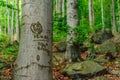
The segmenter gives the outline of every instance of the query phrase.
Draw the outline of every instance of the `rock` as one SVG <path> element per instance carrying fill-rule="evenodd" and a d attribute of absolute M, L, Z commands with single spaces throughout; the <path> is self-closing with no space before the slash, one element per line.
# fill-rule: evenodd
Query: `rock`
<path fill-rule="evenodd" d="M 106 76 L 99 76 L 94 79 L 96 80 L 110 80 L 112 79 Z"/>
<path fill-rule="evenodd" d="M 55 55 L 54 53 L 52 57 L 54 58 L 52 58 L 53 66 L 56 66 L 63 62 L 64 62 L 64 54 L 62 53 L 56 53 Z"/>
<path fill-rule="evenodd" d="M 116 35 L 115 35 L 114 39 L 113 37 L 112 40 L 115 44 L 117 47 L 118 52 L 120 52 L 120 34 Z"/>
<path fill-rule="evenodd" d="M 95 31 L 92 36 L 91 39 L 92 39 L 92 43 L 100 44 L 107 40 L 112 38 L 113 36 L 112 31 L 110 30 L 107 30 L 103 31 Z"/>
<path fill-rule="evenodd" d="M 64 52 L 66 49 L 66 40 L 64 40 L 66 39 L 62 40 L 56 43 L 55 45 L 57 49 L 57 51 L 62 52 Z"/>
<path fill-rule="evenodd" d="M 108 60 L 102 57 L 100 57 L 102 58 L 98 57 L 93 60 L 96 62 L 101 63 L 108 62 Z"/>
<path fill-rule="evenodd" d="M 107 54 L 105 56 L 111 57 L 115 57 L 117 54 L 118 53 L 116 44 L 115 44 L 110 40 L 108 40 L 106 41 L 100 45 L 95 49 L 95 52 L 99 54 Z"/>
<path fill-rule="evenodd" d="M 66 64 L 68 65 L 64 68 L 63 73 L 69 75 L 67 76 L 72 76 L 76 75 L 85 76 L 89 77 L 95 75 L 100 72 L 106 69 L 97 63 L 93 61 L 84 61 L 80 63 Z"/>
<path fill-rule="evenodd" d="M 119 76 L 120 76 L 120 70 L 109 70 L 109 73 Z"/>

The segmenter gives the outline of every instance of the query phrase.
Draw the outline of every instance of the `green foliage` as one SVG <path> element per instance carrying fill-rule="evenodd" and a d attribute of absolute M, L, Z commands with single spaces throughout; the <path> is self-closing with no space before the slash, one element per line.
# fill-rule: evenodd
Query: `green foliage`
<path fill-rule="evenodd" d="M 0 63 L 0 67 L 3 67 L 5 65 L 2 63 Z"/>
<path fill-rule="evenodd" d="M 66 38 L 67 27 L 66 24 L 66 16 L 62 17 L 61 14 L 55 14 L 53 17 L 54 21 L 53 28 L 53 40 L 54 42 L 59 41 L 65 38 Z"/>
<path fill-rule="evenodd" d="M 92 30 L 88 25 L 84 24 L 85 25 L 81 25 L 74 29 L 74 32 L 78 35 L 76 39 L 75 38 L 75 42 L 80 43 L 82 43 L 86 40 L 88 40 L 88 37 L 91 32 L 92 32 Z"/>
<path fill-rule="evenodd" d="M 19 49 L 18 45 L 19 46 L 18 44 L 14 44 L 14 42 L 12 43 L 9 42 L 8 37 L 8 36 L 1 34 L 0 37 L 0 55 L 3 55 L 3 58 L 7 59 L 9 56 L 16 56 L 18 52 L 18 47 Z"/>
<path fill-rule="evenodd" d="M 14 7 L 12 4 L 6 4 L 6 1 L 0 1 L 0 6 L 5 7 L 12 9 L 17 9 L 15 8 Z"/>

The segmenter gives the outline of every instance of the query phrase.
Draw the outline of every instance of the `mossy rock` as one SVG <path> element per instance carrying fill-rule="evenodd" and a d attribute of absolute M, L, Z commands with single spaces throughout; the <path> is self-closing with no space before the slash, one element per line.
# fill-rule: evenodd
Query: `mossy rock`
<path fill-rule="evenodd" d="M 112 38 L 113 36 L 112 31 L 110 30 L 103 30 L 105 31 L 98 30 L 100 31 L 95 31 L 92 36 L 91 39 L 92 39 L 92 43 L 100 44 L 107 40 Z"/>
<path fill-rule="evenodd" d="M 64 39 L 60 41 L 55 44 L 55 45 L 57 49 L 57 51 L 62 52 L 64 52 L 66 49 L 66 44 L 67 46 L 66 39 Z"/>
<path fill-rule="evenodd" d="M 78 74 L 78 75 L 82 75 L 90 77 L 90 76 L 95 75 L 100 72 L 104 70 L 105 68 L 97 63 L 93 61 L 84 61 L 80 63 L 78 63 L 68 64 L 63 71 L 63 73 L 65 73 L 70 76 Z"/>
<path fill-rule="evenodd" d="M 100 45 L 95 49 L 96 53 L 101 54 L 110 53 L 112 56 L 116 56 L 117 54 L 118 53 L 116 44 L 115 44 L 110 40 L 108 40 L 106 41 Z"/>
<path fill-rule="evenodd" d="M 52 62 L 53 62 L 53 66 L 57 66 L 58 65 L 64 61 L 64 54 L 62 53 L 56 53 L 52 55 L 54 56 L 53 57 Z"/>

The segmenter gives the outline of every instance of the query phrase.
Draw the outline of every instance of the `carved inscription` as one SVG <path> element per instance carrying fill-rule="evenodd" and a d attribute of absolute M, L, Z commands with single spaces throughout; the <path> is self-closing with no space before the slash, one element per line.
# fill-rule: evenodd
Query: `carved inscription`
<path fill-rule="evenodd" d="M 39 21 L 35 23 L 32 23 L 30 27 L 30 28 L 32 32 L 34 34 L 34 38 L 33 42 L 34 40 L 37 44 L 37 50 L 41 50 L 44 51 L 49 55 L 50 50 L 49 52 L 48 47 L 49 36 L 47 35 L 45 35 L 50 33 L 50 30 L 47 30 L 46 33 L 47 34 L 41 34 L 43 31 L 43 27 L 40 23 Z M 40 57 L 39 59 L 39 55 L 36 56 L 38 57 L 36 57 L 39 62 Z"/>
<path fill-rule="evenodd" d="M 38 41 L 38 45 L 37 49 L 39 50 L 46 51 L 48 54 L 49 52 L 48 48 L 47 50 L 48 44 L 47 43 L 39 42 Z"/>
<path fill-rule="evenodd" d="M 38 22 L 36 23 L 32 23 L 30 27 L 32 32 L 34 33 L 34 37 L 37 38 L 39 38 L 38 35 L 39 37 L 42 32 L 42 25 Z"/>

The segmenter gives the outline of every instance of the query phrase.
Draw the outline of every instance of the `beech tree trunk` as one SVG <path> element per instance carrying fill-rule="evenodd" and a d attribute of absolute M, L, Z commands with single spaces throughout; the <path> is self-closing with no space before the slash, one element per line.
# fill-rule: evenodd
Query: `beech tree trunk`
<path fill-rule="evenodd" d="M 56 0 L 56 13 L 62 13 L 62 0 Z"/>
<path fill-rule="evenodd" d="M 102 20 L 102 30 L 106 29 L 105 28 L 104 15 L 104 11 L 103 0 L 101 0 L 101 12 L 102 16 L 101 14 Z"/>
<path fill-rule="evenodd" d="M 117 32 L 116 26 L 116 22 L 114 21 L 116 21 L 115 14 L 115 5 L 114 1 L 116 0 L 112 0 L 112 22 L 113 32 Z"/>
<path fill-rule="evenodd" d="M 78 14 L 78 0 L 68 0 L 67 5 L 67 25 L 71 28 L 68 29 L 67 36 L 67 45 L 66 49 L 65 58 L 67 61 L 76 61 L 76 59 L 77 59 L 79 55 L 78 56 L 79 51 L 78 50 L 78 46 L 74 45 L 74 41 L 77 36 L 73 30 L 74 29 L 79 25 L 79 21 L 78 17 L 79 19 Z"/>
<path fill-rule="evenodd" d="M 13 5 L 12 10 L 12 16 L 11 29 L 11 41 L 15 40 L 14 39 L 14 0 L 13 0 L 12 7 Z"/>
<path fill-rule="evenodd" d="M 19 14 L 19 0 L 16 0 L 16 9 L 17 7 L 16 14 L 16 38 L 18 42 L 20 38 L 20 27 Z"/>
<path fill-rule="evenodd" d="M 51 50 L 52 42 L 52 4 L 53 0 L 23 0 L 22 9 L 23 7 L 22 20 L 22 29 L 20 45 L 19 52 L 17 59 L 15 63 L 14 78 L 14 80 L 52 80 L 52 64 L 51 66 L 52 56 Z"/>
<path fill-rule="evenodd" d="M 10 20 L 10 10 L 7 6 L 8 19 L 7 17 L 8 23 L 8 37 L 10 41 L 11 39 L 11 33 Z M 7 5 L 8 4 L 8 0 L 6 0 Z"/>
<path fill-rule="evenodd" d="M 89 0 L 88 4 L 89 12 L 89 24 L 91 28 L 94 26 L 94 12 L 93 7 L 92 0 Z"/>
<path fill-rule="evenodd" d="M 65 0 L 62 0 L 62 17 L 66 16 L 65 15 Z"/>
<path fill-rule="evenodd" d="M 118 20 L 118 32 L 120 32 L 120 0 L 118 0 L 118 17 L 119 15 Z"/>

